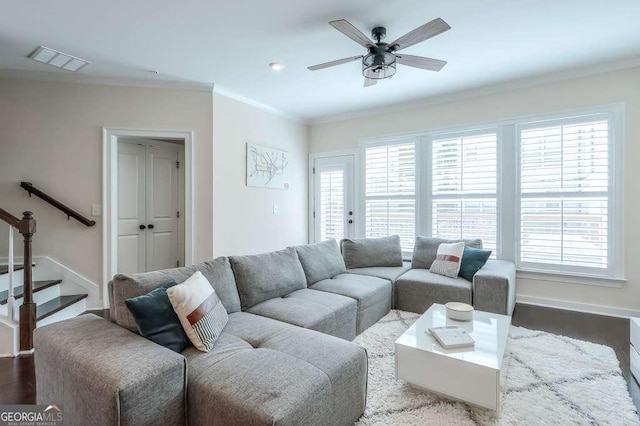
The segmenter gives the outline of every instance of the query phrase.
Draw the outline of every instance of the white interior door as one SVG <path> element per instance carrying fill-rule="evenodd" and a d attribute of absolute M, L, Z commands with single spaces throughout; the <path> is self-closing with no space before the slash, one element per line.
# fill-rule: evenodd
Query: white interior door
<path fill-rule="evenodd" d="M 117 247 L 118 259 L 117 272 L 122 273 L 133 273 L 150 271 L 175 267 L 180 264 L 179 235 L 179 214 L 180 208 L 179 185 L 180 181 L 179 164 L 179 146 L 173 147 L 168 144 L 157 145 L 143 142 L 118 142 L 118 238 Z"/>
<path fill-rule="evenodd" d="M 355 229 L 354 176 L 354 155 L 343 155 L 341 156 L 315 158 L 313 167 L 314 187 L 314 206 L 313 215 L 314 225 L 313 240 L 317 242 L 332 238 L 334 238 L 339 242 L 342 238 L 355 236 Z"/>
<path fill-rule="evenodd" d="M 141 225 L 146 226 L 146 147 L 142 145 L 125 143 L 118 143 L 118 176 L 118 202 L 118 219 L 117 258 L 118 272 L 126 274 L 146 271 L 146 233 L 140 229 Z"/>
<path fill-rule="evenodd" d="M 170 268 L 178 266 L 178 237 L 177 233 L 178 225 L 178 151 L 152 146 L 148 146 L 146 151 L 147 179 L 147 228 L 146 232 L 147 270 L 150 271 Z"/>

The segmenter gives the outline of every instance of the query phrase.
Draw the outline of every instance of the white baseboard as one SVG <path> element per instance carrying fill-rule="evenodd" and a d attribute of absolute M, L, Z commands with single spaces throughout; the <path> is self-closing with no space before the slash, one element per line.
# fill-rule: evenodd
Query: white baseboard
<path fill-rule="evenodd" d="M 533 296 L 521 295 L 516 295 L 516 302 L 522 304 L 531 305 L 554 308 L 566 310 L 593 314 L 624 318 L 636 317 L 640 317 L 640 310 L 621 308 L 603 305 L 599 305 L 555 299 L 542 298 Z"/>
<path fill-rule="evenodd" d="M 15 357 L 19 352 L 19 333 L 18 324 L 3 317 L 0 317 L 0 358 L 11 357 Z"/>

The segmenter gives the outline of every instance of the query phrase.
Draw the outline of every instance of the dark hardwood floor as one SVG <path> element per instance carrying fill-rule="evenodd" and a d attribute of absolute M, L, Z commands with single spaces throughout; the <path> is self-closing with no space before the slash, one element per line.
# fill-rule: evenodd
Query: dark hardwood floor
<path fill-rule="evenodd" d="M 518 304 L 513 316 L 512 324 L 530 329 L 540 330 L 606 345 L 614 349 L 618 358 L 622 372 L 628 384 L 630 393 L 636 406 L 640 411 L 640 387 L 636 381 L 630 373 L 629 362 L 629 321 L 624 319 L 527 305 Z M 29 355 L 15 358 L 0 358 L 0 404 L 35 404 L 35 381 L 33 356 Z M 108 311 L 94 311 L 94 313 L 104 317 L 108 317 Z"/>
<path fill-rule="evenodd" d="M 539 330 L 605 345 L 610 347 L 614 350 L 619 361 L 623 376 L 627 382 L 630 394 L 638 411 L 640 412 L 640 386 L 630 372 L 630 344 L 629 331 L 630 327 L 628 319 L 604 316 L 528 305 L 517 304 L 512 320 L 512 325 L 520 326 L 525 328 Z"/>

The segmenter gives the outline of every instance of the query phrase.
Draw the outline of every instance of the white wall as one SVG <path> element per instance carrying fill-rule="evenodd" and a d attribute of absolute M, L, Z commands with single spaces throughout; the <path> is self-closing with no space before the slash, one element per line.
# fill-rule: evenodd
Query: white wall
<path fill-rule="evenodd" d="M 632 313 L 624 310 L 632 310 L 640 316 L 640 231 L 640 221 L 635 219 L 640 209 L 640 175 L 638 168 L 640 157 L 640 67 L 593 76 L 574 79 L 504 92 L 437 104 L 395 112 L 312 125 L 310 129 L 309 150 L 313 153 L 332 151 L 358 147 L 361 138 L 477 123 L 532 114 L 539 114 L 570 109 L 622 102 L 626 103 L 625 160 L 624 164 L 625 242 L 625 258 L 627 283 L 621 288 L 613 288 L 526 279 L 518 279 L 518 295 L 520 299 L 552 304 L 559 300 L 562 304 L 580 309 L 590 309 L 609 312 Z M 601 309 L 607 306 L 617 309 Z"/>
<path fill-rule="evenodd" d="M 19 80 L 0 80 L 0 207 L 17 216 L 24 210 L 33 210 L 37 223 L 37 232 L 34 238 L 34 255 L 50 256 L 94 282 L 100 284 L 102 271 L 102 217 L 96 219 L 96 226 L 88 228 L 74 220 L 68 221 L 63 213 L 36 198 L 29 199 L 27 193 L 18 187 L 21 180 L 28 181 L 86 216 L 90 216 L 92 204 L 102 204 L 102 126 L 138 129 L 173 130 L 194 131 L 194 196 L 195 210 L 194 224 L 197 234 L 195 239 L 194 258 L 196 262 L 212 258 L 212 219 L 213 193 L 211 160 L 212 156 L 212 91 L 95 85 Z M 7 228 L 0 222 L 0 257 L 7 254 Z"/>
<path fill-rule="evenodd" d="M 214 184 L 213 245 L 214 256 L 257 253 L 281 249 L 290 245 L 307 243 L 307 209 L 308 167 L 307 126 L 227 97 L 214 93 L 213 112 L 213 180 Z M 286 190 L 246 187 L 246 142 L 282 149 L 289 152 L 290 170 L 290 187 Z M 278 206 L 278 213 L 273 213 L 273 204 Z"/>

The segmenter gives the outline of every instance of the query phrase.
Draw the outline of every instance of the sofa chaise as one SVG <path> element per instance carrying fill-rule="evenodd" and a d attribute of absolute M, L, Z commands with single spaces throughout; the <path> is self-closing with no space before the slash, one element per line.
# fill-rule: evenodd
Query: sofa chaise
<path fill-rule="evenodd" d="M 110 322 L 90 314 L 37 329 L 34 336 L 38 403 L 56 403 L 65 405 L 66 423 L 73 425 L 219 425 L 233 424 L 252 425 L 345 425 L 354 423 L 365 411 L 367 381 L 367 356 L 365 350 L 351 341 L 389 312 L 391 306 L 422 313 L 434 301 L 464 301 L 494 312 L 511 313 L 515 291 L 515 270 L 512 263 L 493 261 L 478 272 L 473 283 L 443 282 L 431 276 L 420 255 L 410 264 L 403 260 L 398 237 L 341 241 L 342 253 L 335 239 L 258 255 L 222 257 L 192 266 L 132 275 L 116 275 L 109 284 Z M 182 282 L 199 270 L 210 282 L 228 314 L 228 321 L 211 352 L 201 352 L 192 346 L 178 353 L 140 337 L 134 318 L 125 304 L 126 300 L 148 293 L 169 280 Z M 437 240 L 416 241 L 416 251 L 433 248 Z"/>

